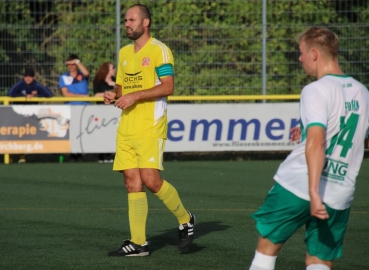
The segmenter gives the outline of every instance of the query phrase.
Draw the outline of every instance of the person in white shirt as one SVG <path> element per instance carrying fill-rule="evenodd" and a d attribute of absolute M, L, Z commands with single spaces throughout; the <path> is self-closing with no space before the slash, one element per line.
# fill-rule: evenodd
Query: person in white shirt
<path fill-rule="evenodd" d="M 341 69 L 338 62 L 338 36 L 327 28 L 314 26 L 307 29 L 298 36 L 298 40 L 300 52 L 299 60 L 307 75 L 318 79 L 303 88 L 300 103 L 300 131 L 292 135 L 300 138 L 300 142 L 280 166 L 274 177 L 275 184 L 268 194 L 264 203 L 252 217 L 256 222 L 256 227 L 260 235 L 250 270 L 273 270 L 277 256 L 283 245 L 301 226 L 306 226 L 305 240 L 307 251 L 305 262 L 307 270 L 328 270 L 332 268 L 333 261 L 341 256 L 343 240 L 355 191 L 355 182 L 363 159 L 364 149 L 364 140 L 368 136 L 369 120 L 369 96 L 368 89 L 358 81 L 347 75 Z"/>

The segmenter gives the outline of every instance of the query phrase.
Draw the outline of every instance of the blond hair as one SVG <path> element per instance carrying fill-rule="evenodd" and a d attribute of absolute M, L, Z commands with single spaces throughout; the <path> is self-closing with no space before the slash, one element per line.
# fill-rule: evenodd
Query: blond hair
<path fill-rule="evenodd" d="M 306 48 L 311 49 L 312 47 L 316 47 L 323 53 L 327 56 L 333 58 L 331 59 L 335 59 L 338 57 L 339 43 L 338 37 L 335 33 L 328 29 L 324 27 L 317 26 L 313 26 L 308 28 L 297 36 L 297 43 L 305 42 Z"/>

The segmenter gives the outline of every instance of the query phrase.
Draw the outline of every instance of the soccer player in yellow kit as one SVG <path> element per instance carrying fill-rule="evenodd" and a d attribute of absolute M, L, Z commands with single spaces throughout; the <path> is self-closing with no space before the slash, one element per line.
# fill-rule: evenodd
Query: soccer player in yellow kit
<path fill-rule="evenodd" d="M 146 240 L 146 222 L 148 211 L 148 204 L 144 186 L 156 195 L 167 207 L 177 219 L 179 224 L 178 239 L 178 248 L 181 253 L 187 251 L 193 240 L 195 221 L 195 216 L 185 209 L 175 188 L 160 177 L 160 170 L 163 170 L 162 160 L 167 134 L 167 97 L 173 93 L 174 87 L 174 73 L 173 69 L 174 61 L 170 49 L 163 43 L 150 36 L 151 13 L 145 5 L 135 4 L 128 9 L 125 15 L 125 24 L 127 36 L 134 42 L 120 49 L 116 85 L 116 89 L 104 93 L 104 102 L 110 105 L 116 98 L 115 106 L 123 110 L 117 132 L 117 138 L 116 153 L 113 167 L 114 171 L 122 172 L 128 193 L 129 222 L 131 235 L 131 239 L 125 241 L 119 249 L 109 252 L 107 256 L 149 256 L 148 244 Z"/>

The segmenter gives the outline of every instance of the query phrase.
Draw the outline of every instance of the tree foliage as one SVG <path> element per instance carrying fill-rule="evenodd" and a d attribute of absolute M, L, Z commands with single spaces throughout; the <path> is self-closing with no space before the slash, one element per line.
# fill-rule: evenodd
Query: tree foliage
<path fill-rule="evenodd" d="M 234 1 L 147 0 L 140 2 L 149 6 L 153 16 L 152 35 L 167 44 L 172 50 L 175 57 L 176 85 L 176 95 L 237 95 L 260 94 L 262 85 L 262 1 L 257 0 L 243 1 L 238 0 Z M 77 53 L 93 75 L 100 64 L 107 61 L 116 61 L 115 39 L 116 39 L 115 1 L 105 0 L 52 1 L 48 0 L 6 0 L 0 2 L 1 39 L 7 40 L 0 45 L 1 70 L 3 77 L 10 78 L 18 77 L 24 65 L 33 65 L 42 81 L 57 90 L 58 77 L 65 69 L 64 62 L 69 53 Z M 300 93 L 301 86 L 312 80 L 306 77 L 298 61 L 299 52 L 295 40 L 296 34 L 311 25 L 324 25 L 336 31 L 340 38 L 341 46 L 340 61 L 345 71 L 363 82 L 368 83 L 366 72 L 368 68 L 368 40 L 369 28 L 366 23 L 369 18 L 369 9 L 367 1 L 330 1 L 326 0 L 314 1 L 285 0 L 279 1 L 267 0 L 267 78 L 267 94 Z M 124 36 L 124 12 L 131 5 L 138 1 L 121 1 L 121 46 L 131 42 Z M 3 80 L 2 87 L 9 88 L 11 80 Z"/>

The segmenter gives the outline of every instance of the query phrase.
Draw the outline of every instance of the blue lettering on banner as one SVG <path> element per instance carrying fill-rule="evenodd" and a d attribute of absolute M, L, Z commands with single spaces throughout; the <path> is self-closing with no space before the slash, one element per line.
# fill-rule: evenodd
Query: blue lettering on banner
<path fill-rule="evenodd" d="M 175 141 L 181 141 L 183 137 L 184 136 L 180 136 L 174 137 L 176 136 L 172 135 L 172 132 L 184 131 L 185 129 L 185 127 L 182 121 L 178 120 L 173 120 L 168 123 L 168 140 Z"/>
<path fill-rule="evenodd" d="M 260 121 L 256 119 L 253 119 L 248 122 L 246 120 L 242 119 L 237 120 L 231 119 L 230 122 L 228 132 L 227 140 L 229 141 L 233 140 L 234 127 L 238 124 L 241 124 L 241 133 L 240 140 L 246 140 L 246 136 L 248 125 L 252 123 L 252 125 L 253 123 L 255 128 L 254 131 L 254 135 L 253 139 L 256 140 L 260 139 L 259 138 L 260 132 Z"/>
<path fill-rule="evenodd" d="M 219 141 L 220 139 L 221 141 L 222 123 L 219 119 L 214 119 L 213 121 L 209 122 L 208 121 L 203 119 L 203 120 L 198 121 L 196 120 L 192 120 L 191 123 L 190 136 L 189 140 L 192 141 L 196 140 L 195 139 L 195 135 L 197 126 L 200 124 L 204 125 L 203 126 L 203 135 L 202 139 L 203 141 L 208 140 L 209 127 L 214 124 L 216 125 L 216 136 L 215 140 Z"/>
<path fill-rule="evenodd" d="M 210 120 L 202 119 L 200 120 L 191 120 L 189 132 L 189 141 L 195 141 L 196 131 L 202 126 L 202 141 L 213 141 L 214 139 L 209 137 L 209 129 L 215 129 L 215 141 L 222 141 L 223 122 L 219 119 Z M 247 137 L 247 130 L 251 125 L 253 128 L 253 140 L 258 141 L 260 137 L 261 125 L 260 120 L 256 119 L 252 119 L 248 121 L 244 119 L 230 119 L 227 132 L 227 141 L 232 141 L 238 138 L 234 138 L 235 130 L 236 127 L 240 126 L 240 132 L 238 133 L 240 137 L 240 141 L 246 141 Z M 283 134 L 277 135 L 277 131 L 281 132 L 286 130 L 286 125 L 282 119 L 276 118 L 269 120 L 265 127 L 265 134 L 267 138 L 274 141 L 286 139 Z M 176 119 L 168 122 L 168 140 L 176 142 L 182 141 L 186 131 L 186 127 L 183 121 Z M 289 129 L 290 129 L 298 125 L 301 120 L 293 118 L 290 121 Z"/>
<path fill-rule="evenodd" d="M 272 130 L 284 130 L 285 128 L 285 126 L 282 120 L 280 119 L 273 119 L 269 121 L 266 126 L 266 134 L 269 139 L 274 140 L 279 140 L 283 138 L 283 135 L 275 136 L 272 134 Z"/>

